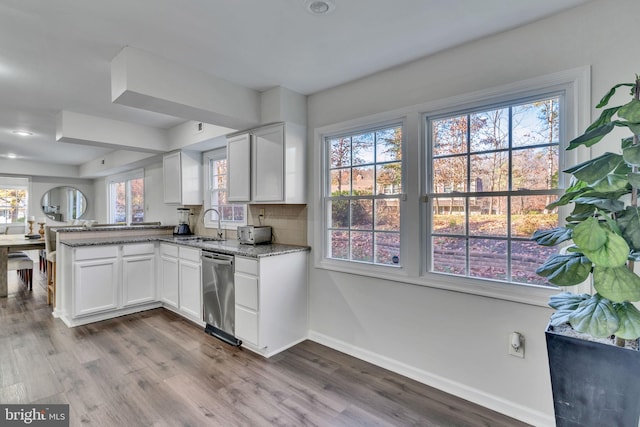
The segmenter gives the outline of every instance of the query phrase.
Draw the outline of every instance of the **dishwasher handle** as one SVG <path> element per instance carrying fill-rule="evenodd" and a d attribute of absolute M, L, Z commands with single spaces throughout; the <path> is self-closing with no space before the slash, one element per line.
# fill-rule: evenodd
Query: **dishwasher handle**
<path fill-rule="evenodd" d="M 201 256 L 203 261 L 204 261 L 220 265 L 233 265 L 234 256 L 225 255 L 211 252 L 202 252 Z"/>

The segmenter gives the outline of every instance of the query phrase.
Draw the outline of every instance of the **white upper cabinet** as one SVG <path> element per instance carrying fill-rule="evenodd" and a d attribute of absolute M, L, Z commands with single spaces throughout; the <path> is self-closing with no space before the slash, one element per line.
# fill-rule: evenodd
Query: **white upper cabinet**
<path fill-rule="evenodd" d="M 305 128 L 283 123 L 278 123 L 273 125 L 264 126 L 242 134 L 231 137 L 227 139 L 229 177 L 228 190 L 228 200 L 236 202 L 306 204 L 306 177 L 305 162 L 306 157 Z"/>
<path fill-rule="evenodd" d="M 193 205 L 199 205 L 203 203 L 202 184 L 202 155 L 200 152 L 186 151 L 178 151 L 164 155 L 163 160 L 164 202 L 170 204 Z"/>
<path fill-rule="evenodd" d="M 228 160 L 228 201 L 233 202 L 245 202 L 250 200 L 251 196 L 251 145 L 252 135 L 247 133 L 227 138 L 227 154 L 228 158 L 234 161 Z"/>
<path fill-rule="evenodd" d="M 254 136 L 252 150 L 252 169 L 251 194 L 253 202 L 280 202 L 284 200 L 284 180 L 285 176 L 284 165 L 284 158 L 285 154 L 284 149 L 285 142 L 284 129 L 284 125 L 277 125 L 258 129 L 253 132 Z"/>

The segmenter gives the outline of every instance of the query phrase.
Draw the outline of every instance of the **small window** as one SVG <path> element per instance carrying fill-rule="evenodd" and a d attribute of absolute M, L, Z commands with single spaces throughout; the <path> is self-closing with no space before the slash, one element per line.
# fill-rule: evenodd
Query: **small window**
<path fill-rule="evenodd" d="M 24 223 L 27 217 L 28 201 L 28 192 L 29 180 L 26 178 L 0 177 L 0 224 L 19 223 Z"/>
<path fill-rule="evenodd" d="M 127 173 L 109 177 L 107 181 L 108 185 L 109 205 L 109 223 L 115 223 L 134 224 L 144 222 L 144 170 L 141 169 Z"/>
<path fill-rule="evenodd" d="M 403 186 L 402 127 L 400 123 L 344 135 L 329 136 L 325 138 L 326 167 L 325 172 L 325 191 L 326 257 L 331 259 L 391 266 L 401 265 L 400 254 L 401 205 Z"/>
<path fill-rule="evenodd" d="M 515 283 L 545 285 L 546 281 L 535 274 L 535 269 L 558 249 L 539 246 L 529 239 L 535 230 L 557 227 L 559 219 L 558 210 L 545 208 L 559 196 L 560 136 L 563 131 L 563 94 L 559 93 L 455 113 L 427 118 L 428 186 L 428 265 L 431 272 L 504 281 Z"/>
<path fill-rule="evenodd" d="M 232 229 L 238 226 L 246 224 L 246 204 L 236 203 L 229 203 L 227 199 L 227 184 L 228 174 L 226 154 L 226 148 L 221 148 L 204 153 L 203 157 L 205 165 L 205 209 L 215 209 L 215 211 L 211 211 L 206 214 L 204 221 L 206 228 L 217 228 L 219 218 L 222 227 Z"/>

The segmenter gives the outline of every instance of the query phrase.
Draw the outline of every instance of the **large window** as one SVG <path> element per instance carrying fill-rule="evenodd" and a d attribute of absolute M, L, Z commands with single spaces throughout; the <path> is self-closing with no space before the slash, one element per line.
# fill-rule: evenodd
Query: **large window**
<path fill-rule="evenodd" d="M 4 224 L 20 222 L 24 223 L 27 215 L 28 201 L 28 188 L 29 182 L 27 178 L 0 177 L 0 223 Z"/>
<path fill-rule="evenodd" d="M 130 224 L 144 222 L 144 170 L 141 169 L 127 173 L 109 177 L 108 182 L 109 206 L 109 223 L 123 223 Z"/>
<path fill-rule="evenodd" d="M 332 259 L 384 265 L 401 265 L 400 250 L 401 207 L 403 186 L 402 127 L 400 123 L 344 135 L 329 136 L 325 138 L 325 169 L 326 257 Z"/>
<path fill-rule="evenodd" d="M 536 229 L 552 228 L 558 225 L 558 211 L 545 208 L 559 195 L 560 135 L 564 133 L 563 94 L 557 93 L 465 111 L 460 111 L 427 118 L 428 249 L 428 270 L 433 272 L 527 284 L 546 284 L 534 271 L 558 248 L 545 248 L 529 240 Z"/>
<path fill-rule="evenodd" d="M 219 218 L 222 228 L 234 228 L 240 225 L 246 224 L 246 204 L 229 203 L 227 199 L 227 182 L 228 176 L 226 154 L 226 148 L 221 148 L 204 153 L 205 175 L 205 209 L 213 208 L 217 211 L 209 211 L 204 218 L 205 227 L 210 228 L 217 228 Z"/>

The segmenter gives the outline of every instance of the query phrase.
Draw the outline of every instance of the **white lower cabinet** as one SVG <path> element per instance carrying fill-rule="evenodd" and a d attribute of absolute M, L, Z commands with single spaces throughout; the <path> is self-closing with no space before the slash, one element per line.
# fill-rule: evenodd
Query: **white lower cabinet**
<path fill-rule="evenodd" d="M 172 244 L 160 243 L 160 298 L 164 306 L 198 324 L 204 325 L 202 311 L 202 295 L 201 272 L 200 250 Z"/>
<path fill-rule="evenodd" d="M 179 312 L 197 323 L 203 323 L 202 306 L 201 262 L 200 259 L 200 250 L 186 247 L 179 247 L 178 269 L 179 273 Z"/>
<path fill-rule="evenodd" d="M 60 306 L 56 308 L 55 315 L 63 320 L 68 326 L 75 326 L 161 306 L 157 300 L 156 281 L 156 243 L 144 243 L 111 245 L 100 245 L 72 248 L 65 246 L 61 250 L 60 265 L 62 281 L 71 285 L 60 286 Z"/>
<path fill-rule="evenodd" d="M 101 252 L 80 249 L 76 250 L 76 262 L 74 266 L 74 278 L 73 317 L 84 316 L 115 309 L 119 307 L 118 288 L 118 247 L 101 247 Z"/>
<path fill-rule="evenodd" d="M 155 245 L 152 243 L 144 243 L 142 244 L 136 244 L 126 245 L 122 247 L 122 273 L 123 307 L 144 303 L 156 301 L 156 260 Z"/>
<path fill-rule="evenodd" d="M 160 243 L 160 278 L 159 276 L 160 295 L 161 300 L 165 306 L 177 310 L 179 303 L 179 284 L 178 261 L 178 246 L 170 244 Z"/>
<path fill-rule="evenodd" d="M 235 335 L 243 341 L 246 347 L 267 357 L 271 356 L 307 338 L 307 316 L 308 310 L 306 277 L 307 273 L 307 252 L 295 252 L 281 255 L 262 257 L 258 259 L 235 256 Z"/>

